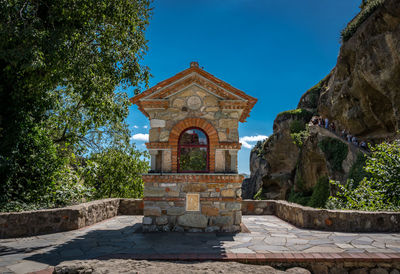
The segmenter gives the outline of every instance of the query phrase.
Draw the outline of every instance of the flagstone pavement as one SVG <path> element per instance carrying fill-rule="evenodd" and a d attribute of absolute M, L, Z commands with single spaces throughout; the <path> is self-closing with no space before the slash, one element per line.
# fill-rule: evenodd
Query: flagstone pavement
<path fill-rule="evenodd" d="M 140 254 L 143 258 L 147 255 L 190 254 L 212 254 L 216 255 L 234 253 L 240 254 L 291 253 L 376 253 L 400 253 L 400 233 L 345 233 L 300 229 L 274 216 L 243 216 L 243 222 L 251 233 L 226 234 L 220 233 L 180 233 L 176 232 L 160 233 L 141 233 L 141 222 L 142 216 L 119 216 L 85 228 L 77 230 L 31 237 L 8 239 L 0 239 L 0 273 L 23 273 L 42 270 L 68 260 L 81 260 L 128 254 Z"/>

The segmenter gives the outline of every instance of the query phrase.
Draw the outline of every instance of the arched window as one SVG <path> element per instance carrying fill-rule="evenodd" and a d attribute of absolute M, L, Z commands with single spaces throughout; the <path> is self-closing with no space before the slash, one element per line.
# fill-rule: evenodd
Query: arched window
<path fill-rule="evenodd" d="M 196 173 L 197 172 L 208 172 L 209 170 L 208 165 L 209 153 L 208 136 L 201 130 L 197 128 L 190 128 L 183 131 L 179 137 L 178 148 L 178 172 Z"/>

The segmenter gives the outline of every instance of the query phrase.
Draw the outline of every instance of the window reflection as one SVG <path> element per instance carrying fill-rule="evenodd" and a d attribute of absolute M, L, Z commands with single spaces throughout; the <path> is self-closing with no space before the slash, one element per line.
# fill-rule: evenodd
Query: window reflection
<path fill-rule="evenodd" d="M 184 131 L 181 135 L 179 141 L 179 149 L 178 147 L 179 155 L 179 160 L 178 158 L 179 166 L 179 172 L 208 172 L 208 143 L 207 136 L 202 130 L 193 128 Z"/>

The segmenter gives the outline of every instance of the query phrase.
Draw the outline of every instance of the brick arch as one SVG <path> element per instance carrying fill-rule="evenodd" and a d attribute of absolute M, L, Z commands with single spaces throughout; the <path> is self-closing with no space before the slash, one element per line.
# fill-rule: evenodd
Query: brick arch
<path fill-rule="evenodd" d="M 171 164 L 172 172 L 177 172 L 178 150 L 178 143 L 180 134 L 186 129 L 192 127 L 196 127 L 201 129 L 208 135 L 209 147 L 209 172 L 215 172 L 215 152 L 216 148 L 219 143 L 219 139 L 217 130 L 206 120 L 201 118 L 187 118 L 175 124 L 170 133 L 169 138 L 169 145 L 171 148 L 171 159 L 172 163 Z"/>

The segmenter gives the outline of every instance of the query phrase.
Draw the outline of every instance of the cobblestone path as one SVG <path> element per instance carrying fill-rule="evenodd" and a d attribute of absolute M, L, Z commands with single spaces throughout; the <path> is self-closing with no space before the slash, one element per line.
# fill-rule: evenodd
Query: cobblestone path
<path fill-rule="evenodd" d="M 329 232 L 301 229 L 295 227 L 274 216 L 243 216 L 243 222 L 251 233 L 226 234 L 210 233 L 179 233 L 175 232 L 163 233 L 141 233 L 141 216 L 119 216 L 80 230 L 24 238 L 6 239 L 0 240 L 0 273 L 23 273 L 41 270 L 58 264 L 63 261 L 93 259 L 118 254 L 149 254 L 212 254 L 219 255 L 227 253 L 253 254 L 268 253 L 386 253 L 400 253 L 400 233 L 355 233 Z"/>

